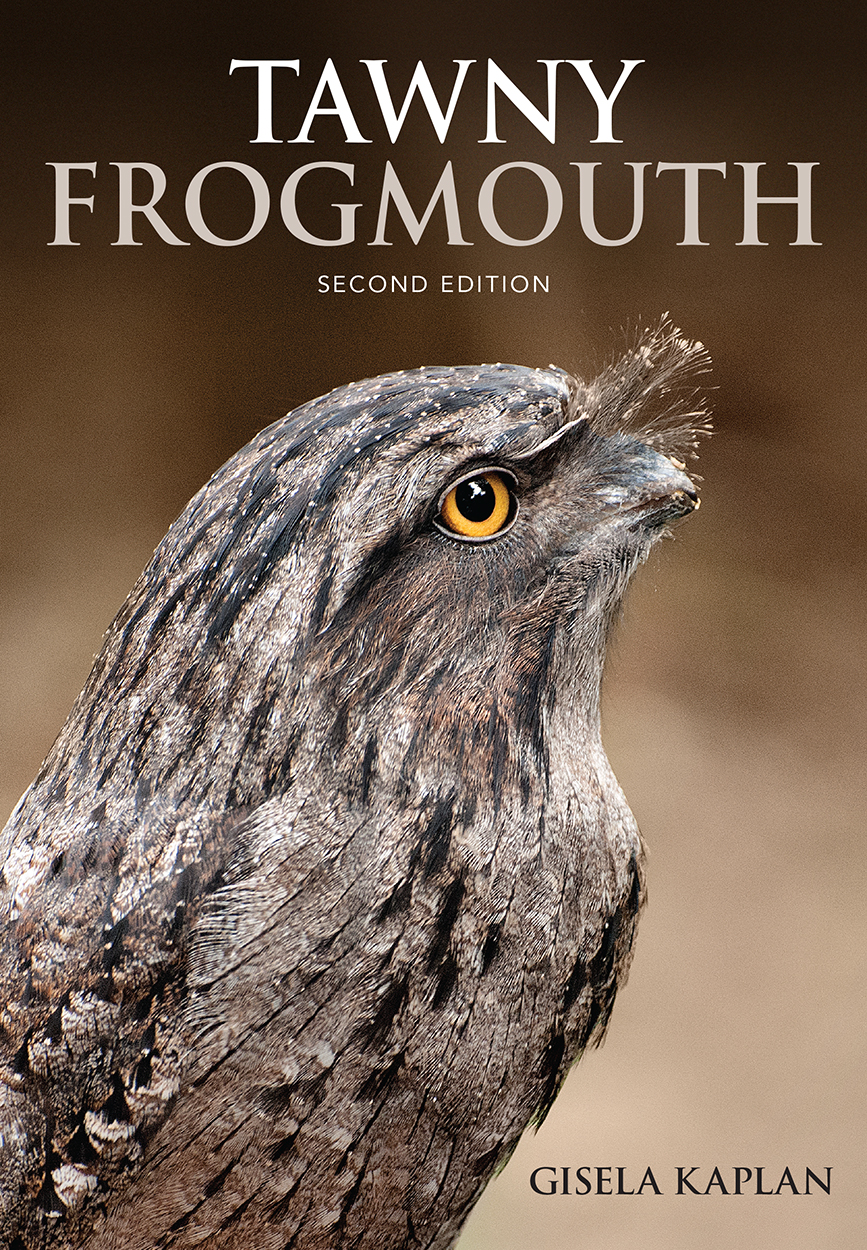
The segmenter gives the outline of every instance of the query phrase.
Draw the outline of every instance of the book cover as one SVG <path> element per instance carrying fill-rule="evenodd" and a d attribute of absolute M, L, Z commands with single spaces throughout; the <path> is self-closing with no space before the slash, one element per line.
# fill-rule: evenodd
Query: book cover
<path fill-rule="evenodd" d="M 85 679 L 104 632 L 166 528 L 208 476 L 257 431 L 297 405 L 346 382 L 417 365 L 508 361 L 593 376 L 644 328 L 666 317 L 709 350 L 715 434 L 700 445 L 701 511 L 656 549 L 634 584 L 607 663 L 603 720 L 605 745 L 649 847 L 648 896 L 629 982 L 618 998 L 605 1044 L 582 1057 L 539 1132 L 528 1131 L 505 1170 L 489 1186 L 461 1235 L 460 1249 L 728 1250 L 732 1246 L 846 1250 L 864 1227 L 864 929 L 865 575 L 863 23 L 850 6 L 712 4 L 698 9 L 517 3 L 373 5 L 173 4 L 15 6 L 4 24 L 3 409 L 0 419 L 0 824 L 33 777 Z"/>

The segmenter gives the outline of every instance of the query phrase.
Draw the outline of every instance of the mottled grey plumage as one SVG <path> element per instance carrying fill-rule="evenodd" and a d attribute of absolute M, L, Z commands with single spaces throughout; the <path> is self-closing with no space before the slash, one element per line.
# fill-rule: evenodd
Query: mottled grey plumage
<path fill-rule="evenodd" d="M 582 1047 L 601 1036 L 626 968 L 643 890 L 640 836 L 599 742 L 599 687 L 606 636 L 631 574 L 665 524 L 695 507 L 695 488 L 667 455 L 692 442 L 704 416 L 689 377 L 705 366 L 704 350 L 660 326 L 593 383 L 511 365 L 423 369 L 352 384 L 304 406 L 265 430 L 219 471 L 174 524 L 113 623 L 82 695 L 1 839 L 0 1230 L 3 1246 L 143 1250 L 154 1247 L 356 1248 L 449 1247 L 487 1180 L 533 1118 L 543 1117 Z M 511 528 L 482 543 L 450 536 L 435 524 L 443 492 L 468 473 L 496 468 L 514 485 L 518 511 Z"/>

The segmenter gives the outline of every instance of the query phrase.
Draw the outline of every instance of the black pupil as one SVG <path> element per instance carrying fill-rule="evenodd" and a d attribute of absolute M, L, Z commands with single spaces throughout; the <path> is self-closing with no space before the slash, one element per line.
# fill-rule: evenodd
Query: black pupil
<path fill-rule="evenodd" d="M 480 523 L 488 520 L 494 511 L 496 500 L 494 490 L 484 478 L 476 478 L 463 482 L 456 488 L 455 501 L 458 510 L 465 519 L 474 523 Z"/>

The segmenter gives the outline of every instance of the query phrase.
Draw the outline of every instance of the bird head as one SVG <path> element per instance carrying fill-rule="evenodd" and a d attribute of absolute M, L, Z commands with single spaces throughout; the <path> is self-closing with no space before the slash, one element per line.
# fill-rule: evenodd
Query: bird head
<path fill-rule="evenodd" d="M 598 697 L 606 637 L 632 572 L 667 525 L 697 507 L 697 492 L 676 456 L 690 451 L 707 421 L 694 378 L 708 366 L 704 349 L 662 324 L 591 382 L 584 383 L 559 370 L 506 365 L 420 368 L 343 386 L 268 427 L 218 471 L 172 526 L 114 623 L 65 734 L 67 750 L 89 743 L 91 757 L 129 781 L 112 787 L 113 802 L 125 791 L 244 806 L 285 790 L 307 759 L 320 777 L 332 760 L 342 788 L 368 785 L 373 740 L 381 771 L 405 777 L 428 769 L 452 771 L 472 757 L 496 779 L 501 758 L 522 776 L 545 769 L 546 739 L 555 720 L 578 739 L 598 732 Z M 392 762 L 383 759 L 383 738 L 391 742 Z"/>

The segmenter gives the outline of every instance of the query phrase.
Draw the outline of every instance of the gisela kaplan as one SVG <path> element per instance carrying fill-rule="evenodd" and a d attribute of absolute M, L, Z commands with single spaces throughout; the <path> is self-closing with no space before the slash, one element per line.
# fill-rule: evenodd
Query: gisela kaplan
<path fill-rule="evenodd" d="M 807 1166 L 804 1170 L 804 1180 L 797 1182 L 791 1168 L 785 1167 L 780 1173 L 773 1171 L 774 1181 L 765 1177 L 766 1167 L 738 1167 L 705 1169 L 694 1167 L 677 1167 L 672 1183 L 677 1185 L 673 1195 L 690 1195 L 707 1196 L 711 1194 L 730 1195 L 812 1195 L 811 1183 L 827 1195 L 831 1192 L 831 1167 L 824 1168 L 825 1180 Z M 583 1196 L 591 1194 L 604 1195 L 639 1195 L 650 1193 L 660 1196 L 664 1193 L 651 1168 L 646 1167 L 639 1181 L 637 1173 L 627 1178 L 627 1167 L 587 1167 L 545 1166 L 534 1169 L 530 1176 L 530 1187 L 535 1193 L 547 1196 L 558 1194 Z M 671 1184 L 667 1192 L 672 1193 Z"/>

